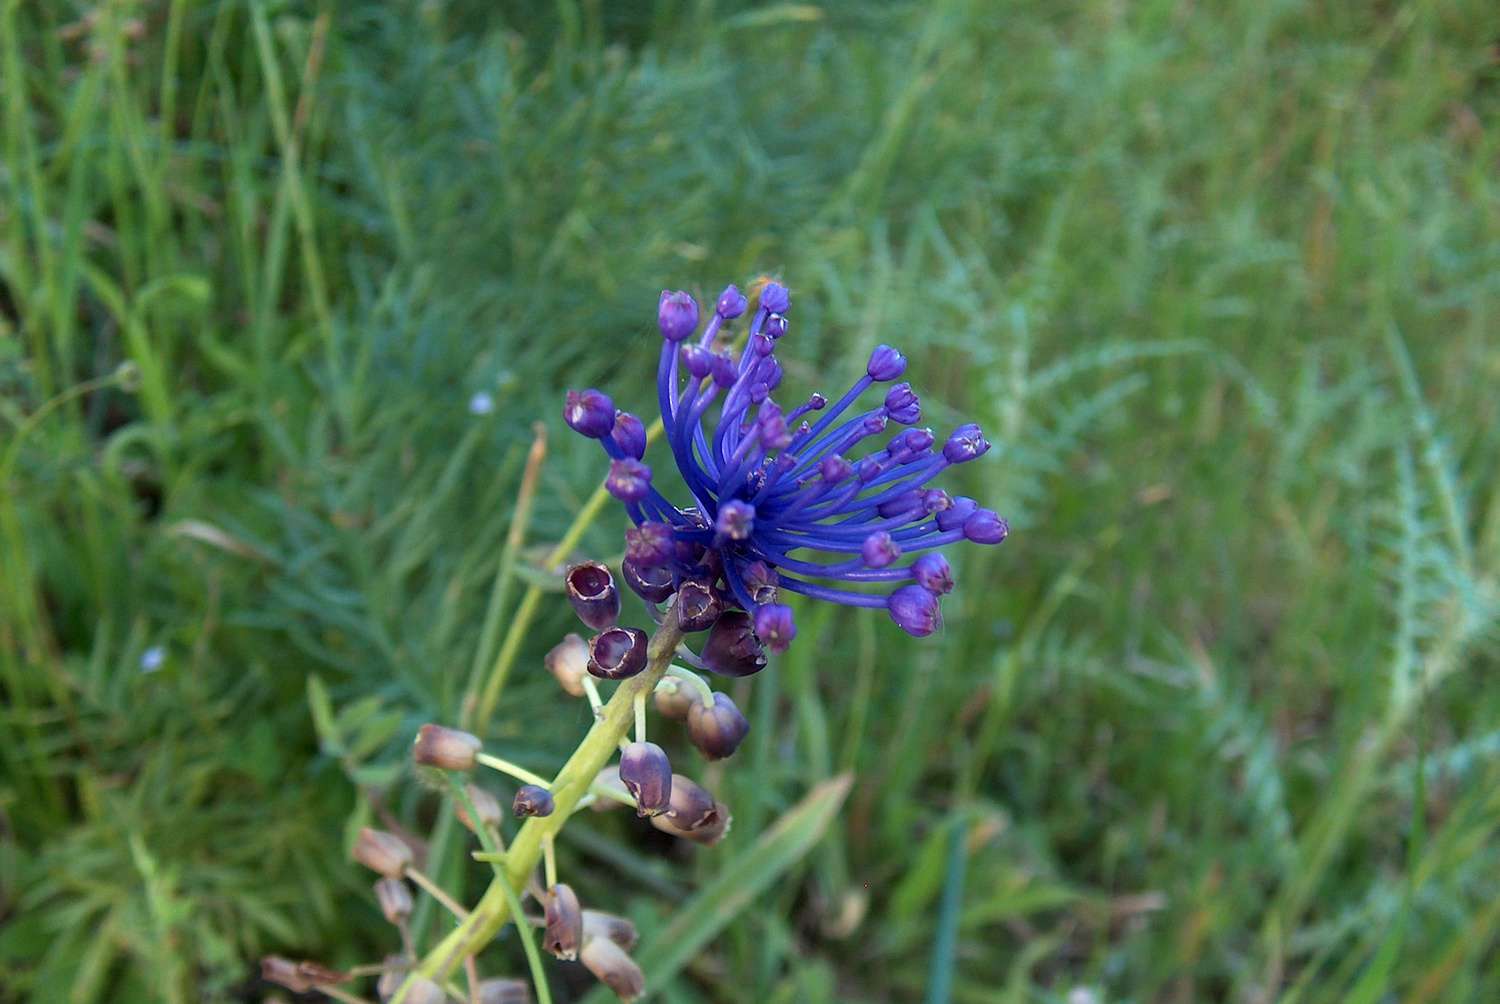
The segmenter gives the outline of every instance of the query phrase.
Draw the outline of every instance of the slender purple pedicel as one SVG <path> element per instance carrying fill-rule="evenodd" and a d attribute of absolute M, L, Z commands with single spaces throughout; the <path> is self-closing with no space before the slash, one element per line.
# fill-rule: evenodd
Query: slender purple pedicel
<path fill-rule="evenodd" d="M 958 541 L 998 544 L 1009 534 L 1006 521 L 968 497 L 953 497 L 928 483 L 945 468 L 975 459 L 991 449 L 978 424 L 963 424 L 942 440 L 920 427 L 921 399 L 903 377 L 908 361 L 897 349 L 882 344 L 871 353 L 861 377 L 838 399 L 812 394 L 803 405 L 785 408 L 773 398 L 784 374 L 775 352 L 789 329 L 790 294 L 783 284 L 767 282 L 755 310 L 733 284 L 721 292 L 700 332 L 698 303 L 684 292 L 663 292 L 657 308 L 662 337 L 656 392 L 667 446 L 692 498 L 684 509 L 660 494 L 644 462 L 645 427 L 598 390 L 569 391 L 563 415 L 574 430 L 599 440 L 612 461 L 606 485 L 625 505 L 634 525 L 627 533 L 625 579 L 653 603 L 684 589 L 692 593 L 688 617 L 696 629 L 709 628 L 702 657 L 711 670 L 743 676 L 765 665 L 761 645 L 783 651 L 797 633 L 791 609 L 781 599 L 785 591 L 840 604 L 886 609 L 899 627 L 916 636 L 930 635 L 941 623 L 939 597 L 954 588 L 951 567 L 935 549 Z M 728 323 L 748 314 L 743 341 L 730 333 Z M 878 384 L 887 384 L 873 407 L 857 402 Z M 902 426 L 881 445 L 877 439 L 893 426 Z"/>

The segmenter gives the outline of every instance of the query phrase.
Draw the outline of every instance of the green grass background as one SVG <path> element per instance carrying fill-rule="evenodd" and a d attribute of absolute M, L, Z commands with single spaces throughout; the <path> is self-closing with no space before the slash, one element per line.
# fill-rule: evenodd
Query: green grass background
<path fill-rule="evenodd" d="M 1500 1001 L 1500 8 L 1487 1 L 1115 0 L 796 5 L 555 3 L 0 0 L 0 1001 L 260 1000 L 252 960 L 270 950 L 347 966 L 395 949 L 347 845 L 377 792 L 391 817 L 422 833 L 443 810 L 401 764 L 417 724 L 452 718 L 471 664 L 491 657 L 481 631 L 534 422 L 550 435 L 527 543 L 555 543 L 601 475 L 600 457 L 558 421 L 561 389 L 595 383 L 649 413 L 656 292 L 778 275 L 793 288 L 788 387 L 840 391 L 878 341 L 903 345 L 933 425 L 980 420 L 997 449 L 951 479 L 1013 520 L 1004 547 L 960 549 L 943 632 L 914 642 L 876 613 L 801 607 L 799 643 L 760 677 L 729 687 L 755 725 L 743 751 L 711 770 L 674 737 L 673 756 L 734 806 L 735 830 L 719 849 L 686 853 L 613 816 L 570 826 L 562 869 L 587 902 L 629 913 L 650 938 L 694 889 L 727 877 L 757 836 L 819 781 L 853 770 L 853 790 L 825 837 L 656 992 L 678 1002 Z M 551 594 L 527 632 L 488 739 L 538 770 L 559 763 L 588 722 L 539 667 L 571 617 Z M 624 516 L 611 506 L 587 532 L 581 551 L 618 555 Z M 513 937 L 484 958 L 489 972 L 524 970 Z M 549 969 L 563 1001 L 589 985 L 559 963 Z M 450 880 L 472 899 L 485 874 L 450 862 Z M 493 414 L 469 414 L 475 392 L 494 395 Z M 308 693 L 328 698 L 320 737 Z"/>

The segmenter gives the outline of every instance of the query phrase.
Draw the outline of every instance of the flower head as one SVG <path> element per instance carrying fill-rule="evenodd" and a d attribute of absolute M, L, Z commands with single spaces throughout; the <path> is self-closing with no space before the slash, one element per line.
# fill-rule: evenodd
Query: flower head
<path fill-rule="evenodd" d="M 600 442 L 612 462 L 606 485 L 624 504 L 634 526 L 627 532 L 625 578 L 633 589 L 655 603 L 692 583 L 692 627 L 701 631 L 715 615 L 701 657 L 711 670 L 744 676 L 764 666 L 763 646 L 782 651 L 796 634 L 791 608 L 781 602 L 782 590 L 841 604 L 886 609 L 896 624 L 915 636 L 931 634 L 941 623 L 938 598 L 953 588 L 950 567 L 934 549 L 962 541 L 994 545 L 1005 539 L 1009 526 L 992 511 L 928 485 L 943 469 L 981 457 L 991 447 L 978 425 L 964 423 L 943 439 L 916 425 L 922 414 L 919 396 L 902 378 L 908 359 L 893 346 L 874 348 L 859 379 L 835 401 L 818 393 L 790 408 L 773 398 L 784 375 L 775 353 L 788 329 L 791 298 L 786 286 L 770 281 L 761 288 L 756 310 L 732 284 L 724 290 L 700 333 L 696 303 L 684 293 L 662 294 L 658 321 L 663 335 L 656 393 L 667 446 L 692 498 L 682 507 L 662 495 L 644 462 L 639 419 L 614 409 L 610 398 L 598 390 L 570 391 L 563 413 L 570 427 Z M 737 353 L 727 324 L 748 312 L 748 329 Z M 873 408 L 857 403 L 876 384 L 887 384 Z M 902 427 L 881 444 L 879 440 L 892 425 Z"/>

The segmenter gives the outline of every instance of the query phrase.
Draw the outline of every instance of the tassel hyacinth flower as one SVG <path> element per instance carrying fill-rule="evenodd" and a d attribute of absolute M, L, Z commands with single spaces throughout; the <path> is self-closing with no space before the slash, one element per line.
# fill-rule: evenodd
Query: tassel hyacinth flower
<path fill-rule="evenodd" d="M 723 607 L 714 628 L 740 610 L 733 639 L 711 638 L 704 655 L 707 667 L 736 676 L 761 668 L 750 648 L 785 649 L 797 633 L 791 609 L 781 602 L 781 589 L 838 604 L 885 609 L 898 626 L 916 637 L 930 634 L 942 624 L 938 599 L 954 585 L 948 563 L 936 549 L 963 541 L 996 545 L 1008 536 L 1007 521 L 967 497 L 953 497 L 929 483 L 946 468 L 978 458 L 991 448 L 977 424 L 961 425 L 942 440 L 920 427 L 921 401 L 903 376 L 907 359 L 884 344 L 873 350 L 859 379 L 834 402 L 817 393 L 790 409 L 773 398 L 784 376 L 775 350 L 788 329 L 790 298 L 787 288 L 772 281 L 763 287 L 742 349 L 730 350 L 728 324 L 748 310 L 748 301 L 733 284 L 723 290 L 700 334 L 698 305 L 687 293 L 663 291 L 658 308 L 661 348 L 656 392 L 667 446 L 692 500 L 681 508 L 661 493 L 646 462 L 643 423 L 596 389 L 568 392 L 563 415 L 572 429 L 599 442 L 611 460 L 605 487 L 623 503 L 634 526 L 628 531 L 624 577 L 647 601 L 659 602 L 674 591 L 689 590 L 703 608 Z M 712 656 L 717 641 L 731 650 L 719 666 Z M 871 389 L 884 392 L 872 406 L 858 403 Z M 892 424 L 903 428 L 880 442 Z"/>

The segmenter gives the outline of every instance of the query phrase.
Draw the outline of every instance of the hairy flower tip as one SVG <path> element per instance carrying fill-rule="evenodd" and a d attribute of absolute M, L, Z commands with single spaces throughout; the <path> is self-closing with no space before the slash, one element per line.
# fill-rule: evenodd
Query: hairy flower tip
<path fill-rule="evenodd" d="M 618 451 L 624 456 L 638 461 L 643 458 L 647 445 L 647 435 L 644 424 L 636 415 L 621 411 L 616 416 L 610 435 L 610 440 Z"/>
<path fill-rule="evenodd" d="M 462 800 L 455 803 L 455 814 L 461 824 L 471 831 L 479 833 L 481 829 L 492 829 L 498 827 L 503 819 L 500 803 L 489 791 L 471 783 L 465 787 L 466 794 L 478 817 L 477 821 L 471 817 Z"/>
<path fill-rule="evenodd" d="M 646 568 L 664 565 L 673 560 L 676 554 L 676 540 L 672 526 L 661 522 L 645 522 L 626 531 L 626 558 L 639 567 Z"/>
<path fill-rule="evenodd" d="M 738 677 L 753 675 L 765 667 L 766 658 L 762 644 L 755 631 L 750 616 L 740 611 L 729 611 L 720 616 L 709 631 L 700 656 L 707 669 L 720 675 Z"/>
<path fill-rule="evenodd" d="M 952 499 L 951 507 L 935 513 L 935 521 L 939 530 L 945 532 L 961 529 L 969 517 L 976 512 L 979 507 L 974 499 L 964 496 L 959 496 Z"/>
<path fill-rule="evenodd" d="M 493 978 L 479 981 L 475 995 L 478 1004 L 532 1004 L 532 997 L 529 984 L 524 980 L 509 978 Z"/>
<path fill-rule="evenodd" d="M 261 958 L 261 977 L 264 981 L 278 985 L 297 993 L 304 993 L 322 987 L 334 986 L 351 979 L 351 975 L 311 961 L 295 961 L 274 955 Z"/>
<path fill-rule="evenodd" d="M 606 490 L 618 500 L 628 503 L 637 503 L 648 497 L 651 491 L 652 469 L 641 461 L 626 457 L 612 461 L 605 482 Z"/>
<path fill-rule="evenodd" d="M 919 398 L 909 383 L 903 382 L 894 385 L 886 394 L 884 406 L 891 419 L 899 424 L 912 425 L 921 419 L 921 410 Z"/>
<path fill-rule="evenodd" d="M 738 500 L 730 500 L 720 507 L 715 524 L 716 533 L 731 541 L 742 541 L 748 539 L 753 531 L 755 519 L 755 509 L 751 504 Z"/>
<path fill-rule="evenodd" d="M 588 970 L 618 996 L 621 1001 L 630 1002 L 637 1000 L 644 994 L 645 984 L 643 972 L 626 951 L 609 938 L 590 938 L 584 942 L 579 958 Z"/>
<path fill-rule="evenodd" d="M 585 942 L 592 938 L 601 937 L 610 940 L 626 951 L 633 949 L 637 943 L 639 938 L 636 926 L 626 918 L 605 912 L 585 909 L 583 913 L 583 925 Z"/>
<path fill-rule="evenodd" d="M 373 888 L 384 917 L 389 923 L 400 926 L 410 915 L 413 908 L 413 898 L 410 887 L 404 880 L 395 878 L 382 878 L 375 883 Z"/>
<path fill-rule="evenodd" d="M 991 510 L 979 507 L 964 521 L 962 531 L 966 539 L 979 544 L 999 544 L 1007 538 L 1009 531 L 1008 522 Z"/>
<path fill-rule="evenodd" d="M 899 588 L 888 599 L 888 610 L 893 621 L 903 630 L 916 637 L 924 637 L 933 633 L 941 624 L 941 616 L 937 595 L 917 583 Z"/>
<path fill-rule="evenodd" d="M 895 562 L 901 555 L 901 549 L 888 532 L 882 530 L 869 535 L 861 544 L 861 557 L 867 566 L 875 569 L 887 567 Z"/>
<path fill-rule="evenodd" d="M 591 438 L 602 439 L 610 435 L 614 427 L 616 410 L 610 397 L 597 389 L 569 390 L 565 398 L 564 417 L 567 424 L 576 431 Z"/>
<path fill-rule="evenodd" d="M 783 604 L 765 602 L 758 607 L 754 616 L 754 634 L 767 647 L 776 652 L 785 652 L 796 635 L 796 627 L 793 613 L 790 607 Z"/>
<path fill-rule="evenodd" d="M 723 612 L 724 606 L 718 594 L 707 581 L 700 579 L 687 579 L 682 582 L 678 589 L 676 605 L 679 626 L 684 632 L 692 633 L 707 630 L 716 622 Z"/>
<path fill-rule="evenodd" d="M 612 627 L 593 636 L 589 643 L 588 673 L 600 678 L 618 680 L 635 676 L 645 668 L 647 659 L 647 638 L 644 632 L 634 628 Z"/>
<path fill-rule="evenodd" d="M 593 630 L 602 630 L 616 624 L 620 610 L 620 599 L 612 574 L 607 566 L 597 561 L 586 561 L 570 566 L 564 578 L 566 592 L 570 602 L 581 621 Z"/>
<path fill-rule="evenodd" d="M 698 701 L 693 702 L 687 713 L 688 736 L 693 745 L 709 760 L 719 760 L 732 756 L 748 733 L 750 727 L 748 721 L 728 695 L 715 692 L 711 708 Z"/>
<path fill-rule="evenodd" d="M 895 348 L 882 344 L 873 351 L 867 363 L 867 374 L 873 381 L 886 382 L 898 379 L 905 371 L 907 362 L 905 356 Z"/>
<path fill-rule="evenodd" d="M 785 314 L 791 307 L 789 290 L 781 283 L 770 281 L 764 286 L 760 295 L 760 305 L 761 309 L 773 314 Z"/>
<path fill-rule="evenodd" d="M 565 692 L 574 697 L 583 697 L 586 693 L 582 680 L 587 671 L 589 652 L 587 643 L 576 633 L 569 633 L 544 656 L 544 666 L 554 677 Z"/>
<path fill-rule="evenodd" d="M 729 284 L 716 300 L 715 311 L 718 316 L 725 320 L 731 320 L 743 314 L 748 307 L 748 301 L 735 284 Z"/>
<path fill-rule="evenodd" d="M 512 803 L 512 814 L 518 818 L 543 817 L 552 815 L 554 808 L 554 799 L 550 792 L 538 785 L 525 784 L 518 789 Z"/>
<path fill-rule="evenodd" d="M 413 743 L 412 752 L 413 759 L 417 764 L 447 770 L 465 771 L 474 768 L 476 755 L 482 750 L 482 742 L 478 737 L 463 731 L 429 723 L 421 727 Z"/>
<path fill-rule="evenodd" d="M 353 858 L 357 862 L 387 878 L 401 878 L 413 861 L 413 853 L 410 847 L 396 835 L 366 826 L 359 832 L 353 850 Z"/>
<path fill-rule="evenodd" d="M 557 883 L 547 890 L 544 903 L 545 919 L 544 948 L 555 957 L 567 961 L 576 959 L 583 940 L 583 921 L 581 907 L 577 896 L 568 884 Z"/>
<path fill-rule="evenodd" d="M 699 313 L 696 301 L 687 292 L 663 290 L 659 299 L 658 322 L 660 330 L 664 338 L 672 342 L 681 342 L 693 334 L 698 324 Z"/>
<path fill-rule="evenodd" d="M 671 569 L 666 565 L 643 566 L 628 557 L 622 562 L 622 576 L 628 587 L 644 600 L 653 603 L 661 603 L 670 597 L 674 591 L 673 575 Z"/>
<path fill-rule="evenodd" d="M 621 781 L 636 803 L 638 815 L 642 817 L 654 816 L 666 811 L 670 804 L 673 777 L 669 761 L 663 749 L 655 743 L 638 741 L 628 744 L 621 754 L 619 769 Z"/>
<path fill-rule="evenodd" d="M 935 595 L 943 595 L 949 593 L 954 586 L 950 564 L 943 555 L 934 552 L 922 555 L 912 565 L 913 577 L 917 585 Z"/>

